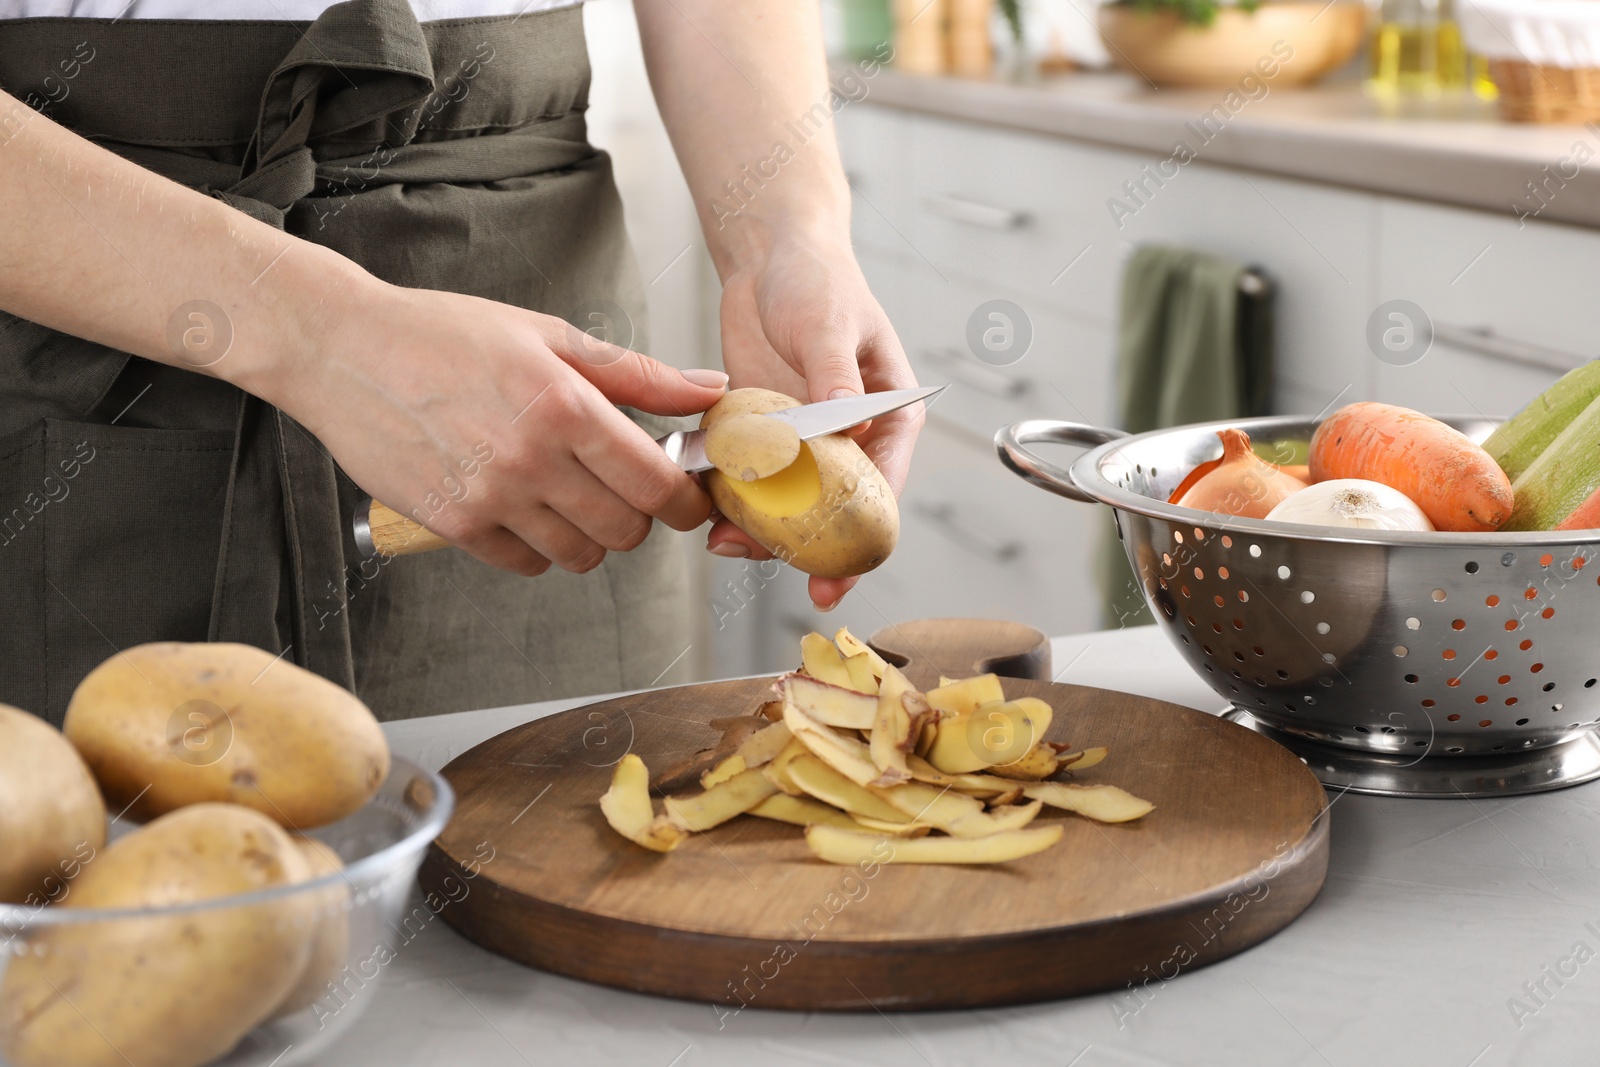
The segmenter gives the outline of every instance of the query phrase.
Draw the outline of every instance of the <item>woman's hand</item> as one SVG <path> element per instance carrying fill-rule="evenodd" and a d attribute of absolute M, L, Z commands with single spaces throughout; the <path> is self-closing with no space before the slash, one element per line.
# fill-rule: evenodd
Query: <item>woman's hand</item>
<path fill-rule="evenodd" d="M 725 281 L 720 312 L 724 361 L 733 387 L 760 386 L 813 402 L 854 394 L 915 387 L 917 383 L 890 323 L 868 288 L 847 242 L 811 239 L 792 234 L 775 240 L 768 251 L 730 273 Z M 887 415 L 856 431 L 858 441 L 898 495 L 905 484 L 914 444 L 924 417 L 919 403 Z M 712 526 L 707 548 L 717 555 L 769 559 L 771 554 L 726 519 Z M 820 609 L 830 610 L 859 579 L 810 578 L 810 597 Z"/>
<path fill-rule="evenodd" d="M 326 343 L 285 372 L 246 387 L 281 407 L 321 440 L 352 479 L 373 496 L 494 566 L 532 576 L 555 564 L 574 573 L 591 570 L 611 551 L 628 551 L 644 541 L 654 516 L 678 530 L 692 530 L 708 518 L 710 502 L 697 482 L 671 462 L 648 434 L 613 405 L 676 416 L 701 412 L 724 394 L 725 376 L 713 371 L 682 372 L 640 354 L 607 344 L 557 318 L 470 296 L 391 286 L 363 275 L 348 282 L 354 291 L 327 302 Z"/>

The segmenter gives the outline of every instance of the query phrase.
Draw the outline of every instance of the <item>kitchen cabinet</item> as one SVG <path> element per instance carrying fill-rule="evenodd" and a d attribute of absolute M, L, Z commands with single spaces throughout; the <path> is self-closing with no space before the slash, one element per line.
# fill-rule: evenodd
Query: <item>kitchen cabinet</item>
<path fill-rule="evenodd" d="M 784 593 L 759 598 L 740 614 L 741 639 L 712 636 L 723 673 L 774 669 L 790 663 L 798 633 L 846 624 L 861 632 L 901 619 L 947 614 L 1012 617 L 1058 633 L 1080 632 L 1116 622 L 1098 590 L 1096 563 L 1109 521 L 1103 510 L 1063 500 L 1026 485 L 999 465 L 989 442 L 998 426 L 1033 417 L 1114 425 L 1116 326 L 1122 264 L 1139 243 L 1168 243 L 1211 251 L 1259 268 L 1277 284 L 1274 411 L 1314 414 L 1359 399 L 1379 399 L 1440 413 L 1507 415 L 1593 351 L 1587 290 L 1600 269 L 1600 229 L 1412 199 L 1255 169 L 1208 163 L 1204 149 L 1191 163 L 1163 166 L 1164 154 L 869 102 L 844 107 L 836 119 L 844 164 L 853 190 L 853 237 L 864 272 L 895 326 L 921 382 L 951 385 L 932 407 L 902 505 L 902 541 L 888 564 L 865 579 L 834 618 L 809 611 L 802 575 L 778 574 L 768 583 Z M 1368 325 L 1380 305 L 1395 298 L 1415 302 L 1437 326 L 1438 336 L 1424 358 L 1406 367 L 1384 363 L 1367 346 Z M 978 359 L 968 341 L 968 319 L 990 300 L 1012 301 L 1032 328 L 1032 346 L 1016 361 Z"/>

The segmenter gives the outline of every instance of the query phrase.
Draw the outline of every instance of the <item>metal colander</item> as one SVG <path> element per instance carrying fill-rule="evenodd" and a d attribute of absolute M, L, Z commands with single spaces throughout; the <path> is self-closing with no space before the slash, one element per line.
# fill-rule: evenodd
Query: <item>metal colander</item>
<path fill-rule="evenodd" d="M 1109 505 L 1144 597 L 1163 630 L 1199 675 L 1234 708 L 1228 716 L 1294 749 L 1325 784 L 1378 794 L 1413 796 L 1487 796 L 1548 790 L 1600 777 L 1600 625 L 1600 533 L 1423 533 L 1352 530 L 1241 519 L 1169 505 L 1167 499 L 1190 469 L 1222 454 L 1216 430 L 1237 425 L 1256 442 L 1308 441 L 1317 420 L 1296 415 L 1191 425 L 1132 436 L 1088 425 L 1042 420 L 1021 421 L 996 433 L 1001 461 L 1029 482 L 1073 500 Z M 1093 447 L 1065 469 L 1048 462 L 1027 447 L 1040 442 Z M 1496 425 L 1484 419 L 1442 418 L 1480 442 Z"/>

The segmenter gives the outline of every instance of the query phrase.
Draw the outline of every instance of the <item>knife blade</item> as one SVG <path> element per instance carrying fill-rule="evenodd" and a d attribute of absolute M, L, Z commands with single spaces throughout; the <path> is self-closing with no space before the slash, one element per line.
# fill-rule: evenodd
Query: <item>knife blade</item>
<path fill-rule="evenodd" d="M 870 393 L 807 404 L 767 413 L 769 417 L 788 423 L 795 428 L 802 441 L 843 431 L 922 400 L 932 399 L 948 386 L 938 386 Z M 711 470 L 713 466 L 706 458 L 704 448 L 704 431 L 697 429 L 671 432 L 657 441 L 671 460 L 689 474 Z"/>
<path fill-rule="evenodd" d="M 843 431 L 914 403 L 938 396 L 947 386 L 870 393 L 797 406 L 768 414 L 793 425 L 802 441 Z M 409 518 L 369 498 L 358 506 L 353 521 L 353 538 L 364 557 L 406 555 L 449 547 L 450 543 Z M 657 441 L 671 461 L 690 474 L 713 468 L 705 458 L 703 430 L 673 431 Z"/>

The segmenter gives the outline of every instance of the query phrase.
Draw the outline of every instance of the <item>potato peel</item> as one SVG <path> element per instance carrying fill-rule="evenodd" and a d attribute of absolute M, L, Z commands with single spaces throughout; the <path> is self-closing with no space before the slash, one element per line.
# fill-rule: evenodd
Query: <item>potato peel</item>
<path fill-rule="evenodd" d="M 1119 823 L 1139 819 L 1154 809 L 1153 804 L 1112 785 L 1075 785 L 1058 782 L 1029 782 L 1022 786 L 1023 793 L 1031 799 L 1105 823 Z"/>
<path fill-rule="evenodd" d="M 600 799 L 601 810 L 610 826 L 620 834 L 643 847 L 659 852 L 669 852 L 679 846 L 688 836 L 683 829 L 655 816 L 650 798 L 648 770 L 640 757 L 630 752 L 619 762 L 614 772 L 610 788 Z"/>
<path fill-rule="evenodd" d="M 820 759 L 859 785 L 867 785 L 878 777 L 879 772 L 871 759 L 868 744 L 844 735 L 814 718 L 796 699 L 797 690 L 805 693 L 807 684 L 817 684 L 796 674 L 783 679 L 784 719 L 796 739 Z M 875 715 L 876 700 L 870 700 Z"/>
<path fill-rule="evenodd" d="M 847 658 L 857 655 L 865 655 L 875 677 L 881 680 L 885 675 L 890 665 L 883 657 L 858 638 L 845 627 L 841 627 L 834 636 L 834 641 L 841 653 Z"/>
<path fill-rule="evenodd" d="M 667 821 L 688 831 L 704 831 L 742 814 L 779 790 L 758 768 L 743 771 L 696 796 L 664 798 Z"/>
<path fill-rule="evenodd" d="M 1108 754 L 1103 746 L 1070 752 L 1067 744 L 1043 740 L 1054 710 L 1036 697 L 1006 699 L 996 675 L 941 681 L 940 687 L 923 694 L 894 666 L 842 627 L 833 640 L 812 632 L 802 642 L 802 671 L 783 675 L 773 684 L 774 695 L 750 715 L 710 721 L 723 738 L 666 775 L 675 786 L 699 779 L 705 791 L 693 796 L 668 796 L 661 815 L 653 811 L 648 771 L 635 753 L 620 760 L 600 804 L 607 821 L 617 832 L 648 849 L 665 853 L 678 847 L 689 833 L 709 830 L 743 814 L 804 827 L 808 848 L 819 858 L 833 863 L 1000 864 L 1039 852 L 1060 840 L 1063 824 L 1033 825 L 1047 806 L 1107 824 L 1139 820 L 1155 806 L 1115 786 L 1078 784 L 1056 779 L 1057 774 L 1097 766 Z"/>
<path fill-rule="evenodd" d="M 762 818 L 801 826 L 818 825 L 828 825 L 846 829 L 855 829 L 858 824 L 850 815 L 808 796 L 791 796 L 781 792 L 768 797 L 749 810 L 748 814 Z"/>
<path fill-rule="evenodd" d="M 809 827 L 806 832 L 807 843 L 813 854 L 828 862 L 844 865 L 859 865 L 864 863 L 935 864 L 989 864 L 1005 862 L 1037 853 L 1055 844 L 1062 834 L 1062 826 L 1058 825 L 1007 831 L 983 837 L 963 838 L 932 836 L 907 839 L 821 826 Z"/>
<path fill-rule="evenodd" d="M 791 780 L 810 796 L 853 815 L 860 814 L 885 822 L 902 823 L 911 821 L 911 817 L 882 796 L 852 781 L 813 755 L 808 755 L 795 758 L 787 767 Z"/>
<path fill-rule="evenodd" d="M 747 412 L 726 417 L 706 427 L 703 442 L 706 459 L 726 476 L 748 482 L 772 476 L 788 468 L 800 455 L 801 438 L 792 424 L 765 414 Z"/>

